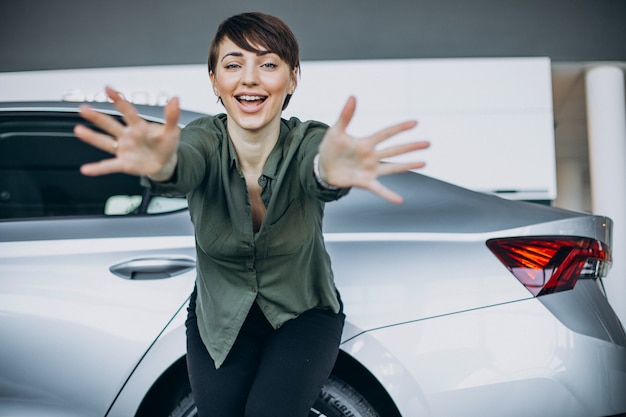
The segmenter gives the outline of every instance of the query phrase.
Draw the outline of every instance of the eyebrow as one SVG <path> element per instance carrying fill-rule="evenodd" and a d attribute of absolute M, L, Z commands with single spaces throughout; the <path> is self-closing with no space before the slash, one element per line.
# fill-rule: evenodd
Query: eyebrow
<path fill-rule="evenodd" d="M 234 51 L 232 52 L 227 53 L 222 57 L 221 61 L 222 61 L 228 57 L 231 56 L 239 57 L 243 56 L 243 53 L 238 51 Z M 257 52 L 257 56 L 263 56 L 265 55 L 272 54 L 272 52 L 268 50 L 262 50 Z"/>

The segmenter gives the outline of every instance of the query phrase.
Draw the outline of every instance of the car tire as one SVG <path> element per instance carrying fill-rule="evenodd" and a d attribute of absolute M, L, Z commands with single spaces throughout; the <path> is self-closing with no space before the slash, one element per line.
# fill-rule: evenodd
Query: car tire
<path fill-rule="evenodd" d="M 346 383 L 335 377 L 331 376 L 324 385 L 319 395 L 309 413 L 309 417 L 381 417 L 356 390 Z M 169 417 L 197 417 L 197 411 L 191 393 L 190 393 L 182 399 L 174 410 L 170 413 Z"/>
<path fill-rule="evenodd" d="M 348 384 L 332 375 L 324 385 L 316 401 L 309 414 L 309 417 L 380 417 L 379 413 L 370 405 L 364 397 Z"/>
<path fill-rule="evenodd" d="M 176 407 L 169 415 L 169 417 L 195 417 L 198 415 L 197 411 L 191 392 L 180 400 L 180 401 Z"/>

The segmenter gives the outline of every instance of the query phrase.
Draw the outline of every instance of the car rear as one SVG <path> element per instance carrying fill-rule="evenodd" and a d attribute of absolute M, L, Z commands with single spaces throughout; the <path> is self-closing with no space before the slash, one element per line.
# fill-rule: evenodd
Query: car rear
<path fill-rule="evenodd" d="M 626 412 L 626 338 L 623 327 L 604 295 L 603 282 L 611 264 L 611 221 L 607 218 L 553 208 L 543 204 L 517 202 L 470 191 L 415 174 L 407 174 L 385 180 L 387 185 L 407 198 L 402 207 L 385 206 L 357 190 L 350 205 L 330 209 L 327 224 L 327 238 L 339 286 L 344 296 L 350 326 L 342 347 L 365 364 L 387 388 L 401 415 L 465 416 L 611 416 Z M 609 275 L 607 279 L 624 279 Z"/>

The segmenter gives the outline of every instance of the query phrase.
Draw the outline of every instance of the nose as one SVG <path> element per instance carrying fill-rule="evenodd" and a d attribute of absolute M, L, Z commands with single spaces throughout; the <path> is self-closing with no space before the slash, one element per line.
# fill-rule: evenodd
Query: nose
<path fill-rule="evenodd" d="M 258 68 L 254 65 L 246 65 L 244 70 L 243 73 L 242 80 L 242 84 L 247 85 L 257 85 L 258 83 L 259 76 L 258 75 Z"/>

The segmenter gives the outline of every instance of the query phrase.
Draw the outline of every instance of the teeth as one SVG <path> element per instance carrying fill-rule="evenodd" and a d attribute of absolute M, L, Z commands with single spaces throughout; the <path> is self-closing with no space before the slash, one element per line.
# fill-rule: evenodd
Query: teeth
<path fill-rule="evenodd" d="M 260 96 L 252 96 L 244 95 L 238 97 L 239 100 L 250 101 L 256 101 L 261 100 L 264 98 Z"/>

